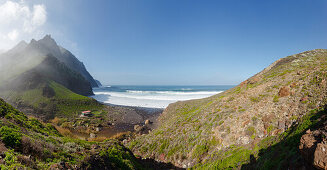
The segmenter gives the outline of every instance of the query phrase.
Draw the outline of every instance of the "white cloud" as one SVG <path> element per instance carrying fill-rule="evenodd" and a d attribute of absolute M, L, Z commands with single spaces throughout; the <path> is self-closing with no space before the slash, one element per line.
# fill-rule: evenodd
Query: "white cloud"
<path fill-rule="evenodd" d="M 13 41 L 17 39 L 18 35 L 19 34 L 17 30 L 16 29 L 8 33 L 8 35 L 7 35 L 9 39 Z"/>
<path fill-rule="evenodd" d="M 43 33 L 42 27 L 43 27 L 47 20 L 47 14 L 45 5 L 41 4 L 36 4 L 32 6 L 29 5 L 23 1 L 18 2 L 7 0 L 7 1 L 0 3 L 0 49 L 8 49 L 15 45 L 19 41 L 25 39 L 25 40 L 33 38 L 37 38 L 39 35 Z"/>

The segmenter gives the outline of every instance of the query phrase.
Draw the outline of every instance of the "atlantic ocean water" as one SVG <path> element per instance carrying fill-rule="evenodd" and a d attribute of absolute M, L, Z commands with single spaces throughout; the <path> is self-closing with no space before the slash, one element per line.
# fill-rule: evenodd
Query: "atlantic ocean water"
<path fill-rule="evenodd" d="M 109 86 L 110 85 L 92 89 L 95 95 L 91 97 L 97 100 L 104 103 L 116 105 L 131 106 L 143 107 L 154 108 L 165 108 L 171 103 L 178 101 L 182 101 L 186 100 L 197 99 L 208 97 L 222 92 L 235 86 L 230 85 L 204 86 L 131 86 L 115 85 Z"/>

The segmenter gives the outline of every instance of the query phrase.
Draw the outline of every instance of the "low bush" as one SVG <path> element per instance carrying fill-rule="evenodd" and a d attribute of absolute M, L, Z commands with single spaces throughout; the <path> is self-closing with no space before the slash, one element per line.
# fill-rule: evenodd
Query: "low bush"
<path fill-rule="evenodd" d="M 0 128 L 0 135 L 2 140 L 5 144 L 5 145 L 10 147 L 13 148 L 19 147 L 21 144 L 22 135 L 18 130 L 11 128 L 7 126 L 4 126 Z"/>

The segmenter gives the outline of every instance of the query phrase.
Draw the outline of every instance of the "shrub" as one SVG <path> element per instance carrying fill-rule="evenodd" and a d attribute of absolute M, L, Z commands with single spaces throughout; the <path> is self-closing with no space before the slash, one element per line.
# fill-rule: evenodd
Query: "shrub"
<path fill-rule="evenodd" d="M 5 145 L 13 148 L 17 147 L 21 145 L 22 134 L 15 129 L 11 128 L 7 126 L 4 126 L 0 128 L 0 133 L 2 141 L 6 144 Z"/>
<path fill-rule="evenodd" d="M 0 164 L 0 169 L 3 170 L 22 169 L 25 167 L 19 163 L 18 163 L 16 155 L 15 155 L 13 150 L 8 150 L 8 151 L 3 154 L 5 154 L 4 163 L 5 164 Z"/>
<path fill-rule="evenodd" d="M 208 152 L 208 148 L 209 149 L 207 145 L 205 144 L 203 145 L 196 145 L 195 150 L 194 149 L 192 156 L 194 157 L 192 158 L 197 158 Z"/>
<path fill-rule="evenodd" d="M 252 126 L 251 126 L 247 128 L 246 134 L 250 136 L 254 135 L 255 133 L 256 135 L 256 131 L 254 127 Z"/>
<path fill-rule="evenodd" d="M 259 102 L 259 98 L 257 97 L 250 97 L 250 100 L 253 102 Z"/>
<path fill-rule="evenodd" d="M 279 98 L 276 94 L 273 99 L 273 103 L 274 101 L 275 103 L 279 101 Z"/>

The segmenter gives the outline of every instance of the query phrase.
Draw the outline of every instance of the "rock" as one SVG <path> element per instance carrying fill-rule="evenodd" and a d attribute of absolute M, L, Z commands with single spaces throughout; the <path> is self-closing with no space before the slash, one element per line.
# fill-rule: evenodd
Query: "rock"
<path fill-rule="evenodd" d="M 292 88 L 296 87 L 296 83 L 294 82 L 289 86 Z"/>
<path fill-rule="evenodd" d="M 151 124 L 152 122 L 151 121 L 147 119 L 146 121 L 145 119 L 145 125 Z"/>
<path fill-rule="evenodd" d="M 278 122 L 278 129 L 283 129 L 284 131 L 285 127 L 285 121 L 283 120 L 279 121 Z"/>
<path fill-rule="evenodd" d="M 279 97 L 283 97 L 291 95 L 290 94 L 290 88 L 286 86 L 282 87 L 281 87 L 278 93 Z"/>
<path fill-rule="evenodd" d="M 299 148 L 302 156 L 308 163 L 312 164 L 315 168 L 320 169 L 327 169 L 327 144 L 326 140 L 324 136 L 325 131 L 323 130 L 314 130 L 316 131 L 307 130 L 305 134 L 301 137 Z"/>
<path fill-rule="evenodd" d="M 102 130 L 102 128 L 101 127 L 97 127 L 94 129 L 98 132 Z"/>
<path fill-rule="evenodd" d="M 128 144 L 128 140 L 126 139 L 124 139 L 123 142 L 124 145 L 127 145 Z"/>
<path fill-rule="evenodd" d="M 90 133 L 90 138 L 96 138 L 96 134 L 92 133 Z"/>
<path fill-rule="evenodd" d="M 134 128 L 135 131 L 139 131 L 142 127 L 139 125 L 135 125 Z"/>
<path fill-rule="evenodd" d="M 239 143 L 242 144 L 249 144 L 250 140 L 250 138 L 246 136 L 241 136 L 243 137 L 239 137 Z"/>
<path fill-rule="evenodd" d="M 324 142 L 320 143 L 319 144 L 318 142 L 317 147 L 314 153 L 314 160 L 313 165 L 318 169 L 327 169 L 327 144 Z"/>
<path fill-rule="evenodd" d="M 260 80 L 259 77 L 255 76 L 257 77 L 253 77 L 248 80 L 249 85 L 250 84 L 254 84 L 258 82 Z"/>
<path fill-rule="evenodd" d="M 315 151 L 316 147 L 317 140 L 313 134 L 313 133 L 310 132 L 305 134 L 301 137 L 300 142 L 299 149 L 301 154 L 305 160 L 309 161 L 307 162 L 312 162 L 313 159 L 313 155 Z"/>

